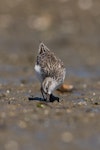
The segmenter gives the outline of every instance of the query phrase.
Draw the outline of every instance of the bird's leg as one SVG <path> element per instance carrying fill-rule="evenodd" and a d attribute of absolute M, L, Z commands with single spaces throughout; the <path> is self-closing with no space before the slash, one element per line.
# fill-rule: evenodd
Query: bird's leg
<path fill-rule="evenodd" d="M 41 86 L 41 92 L 44 100 L 46 100 L 44 94 L 44 92 Z"/>

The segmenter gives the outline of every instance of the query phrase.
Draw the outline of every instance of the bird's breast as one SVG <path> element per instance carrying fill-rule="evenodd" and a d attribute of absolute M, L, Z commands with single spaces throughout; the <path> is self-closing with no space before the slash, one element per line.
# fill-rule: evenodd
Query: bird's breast
<path fill-rule="evenodd" d="M 39 79 L 40 82 L 42 82 L 43 78 L 42 80 L 41 68 L 40 66 L 36 64 L 34 68 L 38 79 Z"/>
<path fill-rule="evenodd" d="M 40 74 L 41 72 L 41 67 L 39 65 L 35 65 L 34 69 L 35 69 L 36 72 Z"/>

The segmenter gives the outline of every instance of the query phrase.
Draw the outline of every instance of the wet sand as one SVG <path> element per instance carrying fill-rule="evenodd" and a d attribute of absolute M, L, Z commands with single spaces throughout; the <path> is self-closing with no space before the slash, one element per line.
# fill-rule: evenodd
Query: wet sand
<path fill-rule="evenodd" d="M 95 148 L 99 150 L 100 144 L 100 83 L 98 75 L 93 77 L 89 77 L 89 75 L 84 77 L 79 76 L 73 72 L 68 78 L 66 76 L 65 84 L 73 84 L 74 88 L 72 92 L 59 93 L 61 92 L 55 90 L 55 95 L 60 98 L 60 102 L 47 103 L 41 100 L 42 97 L 40 91 L 40 86 L 38 81 L 35 76 L 33 69 L 33 62 L 26 65 L 22 64 L 20 65 L 21 62 L 17 61 L 16 65 L 7 64 L 1 65 L 0 71 L 1 69 L 0 100 L 0 145 L 1 149 L 16 149 L 18 150 L 21 149 L 25 150 L 30 149 L 45 149 L 67 149 L 65 148 L 72 149 L 88 149 L 94 150 Z"/>
<path fill-rule="evenodd" d="M 0 77 L 0 150 L 28 150 L 34 150 L 49 150 L 53 149 L 62 150 L 68 149 L 69 150 L 100 150 L 100 46 L 99 41 L 100 37 L 99 20 L 98 14 L 100 10 L 96 8 L 100 5 L 98 0 L 93 4 L 86 5 L 90 8 L 73 1 L 63 2 L 65 1 L 54 2 L 58 9 L 52 8 L 53 4 L 44 0 L 42 6 L 41 6 L 39 1 L 30 2 L 19 1 L 20 5 L 13 2 L 6 6 L 6 2 L 0 2 L 5 9 L 1 9 L 1 15 L 7 13 L 9 16 L 0 16 L 4 24 L 0 26 Z M 75 88 L 70 92 L 63 92 L 55 91 L 54 94 L 60 98 L 60 101 L 49 102 L 45 102 L 41 99 L 42 97 L 40 91 L 40 85 L 36 77 L 34 70 L 34 65 L 39 43 L 39 41 L 42 41 L 58 55 L 64 62 L 67 70 L 65 84 L 72 84 Z M 42 25 L 38 23 L 42 21 L 41 20 L 45 23 Z M 41 8 L 38 13 L 37 8 Z"/>

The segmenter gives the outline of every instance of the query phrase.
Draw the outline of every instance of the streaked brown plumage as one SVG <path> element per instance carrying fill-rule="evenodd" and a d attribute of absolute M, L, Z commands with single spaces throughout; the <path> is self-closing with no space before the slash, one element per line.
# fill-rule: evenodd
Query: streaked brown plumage
<path fill-rule="evenodd" d="M 63 63 L 59 58 L 55 56 L 55 54 L 51 51 L 42 43 L 40 43 L 39 48 L 39 50 L 35 66 L 35 70 L 39 78 L 41 83 L 41 87 L 42 95 L 49 94 L 49 95 L 63 83 L 65 77 L 66 69 L 64 67 Z"/>

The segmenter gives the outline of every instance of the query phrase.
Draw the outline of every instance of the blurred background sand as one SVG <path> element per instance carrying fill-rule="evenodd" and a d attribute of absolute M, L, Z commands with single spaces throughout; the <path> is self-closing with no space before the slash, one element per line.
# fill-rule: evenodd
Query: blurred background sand
<path fill-rule="evenodd" d="M 48 149 L 63 150 L 67 148 L 69 150 L 100 150 L 100 1 L 98 0 L 4 0 L 0 0 L 0 150 L 35 150 Z M 75 90 L 70 93 L 55 93 L 60 97 L 61 101 L 60 103 L 41 104 L 41 102 L 35 101 L 28 102 L 28 96 L 31 95 L 41 97 L 37 80 L 34 74 L 34 65 L 38 49 L 38 46 L 41 41 L 57 54 L 64 62 L 67 69 L 67 73 L 65 82 L 73 84 L 75 86 Z"/>
<path fill-rule="evenodd" d="M 11 63 L 11 64 L 15 63 L 22 62 L 27 64 L 27 59 L 31 57 L 32 59 L 36 55 L 40 41 L 43 41 L 48 47 L 52 49 L 61 56 L 61 57 L 65 62 L 66 66 L 71 65 L 77 68 L 80 64 L 80 63 L 88 65 L 88 69 L 92 70 L 91 67 L 94 67 L 93 71 L 98 71 L 100 74 L 100 60 L 99 62 L 100 54 L 100 4 L 99 0 L 69 0 L 41 0 L 43 1 L 37 0 L 4 0 L 2 1 L 0 0 L 0 64 L 6 61 Z M 30 59 L 31 63 L 33 61 Z M 78 68 L 84 67 L 84 66 Z"/>

